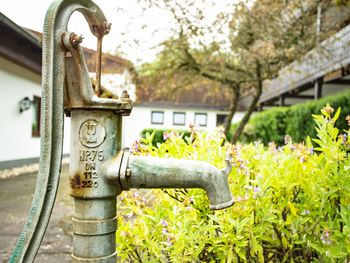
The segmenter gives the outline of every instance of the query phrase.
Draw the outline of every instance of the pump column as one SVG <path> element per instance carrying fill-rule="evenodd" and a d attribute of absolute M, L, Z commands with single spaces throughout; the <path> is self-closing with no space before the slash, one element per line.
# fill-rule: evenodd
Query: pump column
<path fill-rule="evenodd" d="M 101 167 L 104 162 L 114 156 L 121 148 L 121 114 L 116 114 L 110 110 L 90 110 L 76 109 L 71 111 L 71 134 L 70 177 L 71 195 L 74 199 L 73 232 L 73 262 L 116 262 L 116 251 L 115 232 L 117 228 L 116 213 L 116 197 L 118 189 L 115 184 L 108 183 L 107 179 L 101 176 Z"/>

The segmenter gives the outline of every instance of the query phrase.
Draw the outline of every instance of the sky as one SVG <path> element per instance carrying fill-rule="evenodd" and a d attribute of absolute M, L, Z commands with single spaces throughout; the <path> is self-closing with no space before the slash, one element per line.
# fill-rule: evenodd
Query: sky
<path fill-rule="evenodd" d="M 108 52 L 115 53 L 118 47 L 119 54 L 137 64 L 152 61 L 159 49 L 155 48 L 158 44 L 171 36 L 171 29 L 174 24 L 170 12 L 154 8 L 145 12 L 138 0 L 95 0 L 94 2 L 102 9 L 108 21 L 112 23 L 111 32 L 103 38 L 103 51 Z M 47 10 L 51 4 L 51 0 L 0 0 L 0 11 L 6 16 L 19 25 L 31 29 L 41 32 L 43 27 L 45 15 Z M 96 39 L 91 33 L 83 16 L 78 13 L 74 13 L 69 22 L 68 30 L 84 36 L 82 45 L 92 49 L 96 49 Z M 203 3 L 204 14 L 208 20 L 214 19 L 217 13 L 224 10 L 226 5 L 229 0 L 223 0 L 217 1 L 216 7 L 206 8 L 205 1 L 213 2 L 216 0 L 204 0 Z M 133 42 L 130 40 L 138 40 Z M 126 45 L 126 40 L 129 45 Z"/>

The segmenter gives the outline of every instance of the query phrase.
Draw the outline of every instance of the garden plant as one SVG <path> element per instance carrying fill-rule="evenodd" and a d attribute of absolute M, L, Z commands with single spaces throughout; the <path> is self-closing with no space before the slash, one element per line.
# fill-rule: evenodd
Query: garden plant
<path fill-rule="evenodd" d="M 313 115 L 317 134 L 315 138 L 305 138 L 305 142 L 294 144 L 291 137 L 286 136 L 284 145 L 278 146 L 272 142 L 265 146 L 258 142 L 242 145 L 221 144 L 225 138 L 220 129 L 215 132 L 199 133 L 192 127 L 190 136 L 186 137 L 177 133 L 164 133 L 165 142 L 155 146 L 152 143 L 154 132 L 134 145 L 134 154 L 202 160 L 221 168 L 225 166 L 224 161 L 228 156 L 234 165 L 229 178 L 230 187 L 236 203 L 229 209 L 211 212 L 205 192 L 199 189 L 153 190 L 145 192 L 125 192 L 120 196 L 117 235 L 118 255 L 123 262 L 350 262 L 350 159 L 347 153 L 350 146 L 348 131 L 339 131 L 335 124 L 340 114 L 340 108 L 335 112 L 329 104 L 321 110 L 322 115 Z"/>

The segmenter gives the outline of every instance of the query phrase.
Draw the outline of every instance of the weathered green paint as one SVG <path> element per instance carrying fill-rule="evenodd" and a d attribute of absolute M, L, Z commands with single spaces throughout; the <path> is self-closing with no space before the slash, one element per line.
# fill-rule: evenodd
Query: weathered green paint
<path fill-rule="evenodd" d="M 208 196 L 210 203 L 210 208 L 214 210 L 223 209 L 229 207 L 233 204 L 233 199 L 230 192 L 227 180 L 231 168 L 220 170 L 208 163 L 201 161 L 185 160 L 138 156 L 130 155 L 129 164 L 129 168 L 131 172 L 130 176 L 125 176 L 121 182 L 123 189 L 134 188 L 201 188 L 205 190 Z"/>
<path fill-rule="evenodd" d="M 230 192 L 227 179 L 231 169 L 231 165 L 229 160 L 226 161 L 226 169 L 220 170 L 208 163 L 201 161 L 173 159 L 174 158 L 162 158 L 124 154 L 124 155 L 114 159 L 105 166 L 103 173 L 111 180 L 120 184 L 121 190 L 128 190 L 132 188 L 201 188 L 205 190 L 208 196 L 210 203 L 210 208 L 214 210 L 223 209 L 231 206 L 234 202 Z"/>
<path fill-rule="evenodd" d="M 73 245 L 72 262 L 79 262 L 116 262 L 116 231 L 117 227 L 116 210 L 117 206 L 116 202 L 116 198 L 118 186 L 112 183 L 102 175 L 101 168 L 105 162 L 111 159 L 115 154 L 121 150 L 121 144 L 122 116 L 111 111 L 73 109 L 71 112 L 71 140 L 70 165 L 69 169 L 71 190 L 70 193 L 74 200 L 73 231 Z M 98 123 L 100 130 L 104 129 L 105 133 L 101 132 L 95 127 L 95 132 L 90 132 L 94 136 L 90 142 L 85 142 L 83 137 L 84 133 L 83 128 L 85 123 Z"/>

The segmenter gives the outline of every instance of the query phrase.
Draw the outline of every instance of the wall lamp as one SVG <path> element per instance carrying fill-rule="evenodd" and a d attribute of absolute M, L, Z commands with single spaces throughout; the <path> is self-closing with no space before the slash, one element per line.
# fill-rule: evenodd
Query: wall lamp
<path fill-rule="evenodd" d="M 28 97 L 24 97 L 23 99 L 19 101 L 19 112 L 21 113 L 27 110 L 29 110 L 32 103 L 32 102 Z"/>

